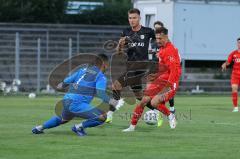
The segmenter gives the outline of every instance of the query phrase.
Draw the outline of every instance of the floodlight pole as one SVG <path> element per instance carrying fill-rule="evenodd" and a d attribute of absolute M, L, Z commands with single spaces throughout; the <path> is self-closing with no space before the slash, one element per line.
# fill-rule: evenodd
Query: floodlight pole
<path fill-rule="evenodd" d="M 41 64 L 40 61 L 41 55 L 40 57 L 41 53 L 41 47 L 40 49 L 41 45 L 41 40 L 42 39 L 38 38 L 37 43 L 37 93 L 41 92 L 40 91 L 40 70 L 41 72 L 40 68 Z"/>
<path fill-rule="evenodd" d="M 79 45 L 80 39 L 79 35 L 80 37 L 79 30 L 77 33 L 77 52 L 78 54 L 80 50 L 79 49 Z"/>
<path fill-rule="evenodd" d="M 185 57 L 183 56 L 181 63 L 182 61 L 182 72 L 181 79 L 184 80 L 185 76 Z M 183 51 L 184 53 L 183 54 L 187 53 L 186 52 L 186 32 L 184 32 L 184 47 Z"/>
<path fill-rule="evenodd" d="M 49 57 L 49 31 L 46 31 L 46 54 L 48 60 Z"/>
<path fill-rule="evenodd" d="M 20 33 L 16 32 L 15 43 L 15 79 L 19 79 L 19 71 L 20 63 L 19 59 L 20 53 L 20 47 L 19 34 Z"/>
<path fill-rule="evenodd" d="M 72 38 L 69 38 L 69 74 L 71 72 L 72 64 L 72 59 L 71 61 L 72 55 Z"/>

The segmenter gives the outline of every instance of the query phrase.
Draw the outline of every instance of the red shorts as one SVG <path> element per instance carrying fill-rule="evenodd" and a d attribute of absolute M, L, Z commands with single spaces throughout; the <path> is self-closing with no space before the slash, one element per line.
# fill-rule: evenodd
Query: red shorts
<path fill-rule="evenodd" d="M 171 100 L 169 99 L 173 98 L 176 93 L 176 91 L 178 87 L 179 84 L 178 79 L 175 86 L 173 87 L 176 89 L 169 89 L 169 84 L 166 80 L 159 78 L 157 79 L 152 82 L 148 84 L 147 85 L 146 90 L 145 88 L 144 95 L 147 96 L 148 96 L 152 98 L 157 95 L 160 94 L 164 94 L 166 98 L 165 97 L 165 102 Z"/>
<path fill-rule="evenodd" d="M 232 75 L 231 78 L 231 85 L 235 84 L 236 85 L 240 85 L 240 77 L 238 76 L 236 76 Z"/>

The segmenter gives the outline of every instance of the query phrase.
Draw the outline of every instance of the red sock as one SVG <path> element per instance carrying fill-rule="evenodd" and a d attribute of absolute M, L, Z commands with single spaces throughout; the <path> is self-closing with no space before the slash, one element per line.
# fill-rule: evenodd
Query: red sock
<path fill-rule="evenodd" d="M 137 105 L 135 109 L 131 120 L 131 124 L 133 125 L 137 125 L 137 123 L 141 116 L 143 112 L 144 108 L 142 106 L 138 105 Z"/>
<path fill-rule="evenodd" d="M 232 98 L 233 106 L 236 107 L 238 106 L 238 93 L 237 92 L 233 92 L 232 94 Z"/>
<path fill-rule="evenodd" d="M 165 115 L 168 116 L 170 115 L 170 110 L 164 105 L 166 104 L 158 104 L 160 105 L 156 108 Z"/>

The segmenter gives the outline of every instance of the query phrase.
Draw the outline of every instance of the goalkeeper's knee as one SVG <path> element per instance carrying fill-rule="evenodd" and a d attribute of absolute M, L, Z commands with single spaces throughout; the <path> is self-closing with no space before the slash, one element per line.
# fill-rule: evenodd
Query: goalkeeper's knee
<path fill-rule="evenodd" d="M 99 121 L 104 122 L 106 121 L 107 117 L 107 115 L 105 114 L 103 114 L 99 116 Z"/>

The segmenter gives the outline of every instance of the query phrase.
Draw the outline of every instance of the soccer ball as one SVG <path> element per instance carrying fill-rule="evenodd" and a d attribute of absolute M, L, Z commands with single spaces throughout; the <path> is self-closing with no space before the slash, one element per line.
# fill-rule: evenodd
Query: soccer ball
<path fill-rule="evenodd" d="M 12 83 L 12 85 L 19 86 L 21 85 L 21 81 L 18 79 L 14 79 Z"/>
<path fill-rule="evenodd" d="M 33 99 L 37 96 L 36 95 L 35 93 L 31 93 L 27 96 L 31 99 Z"/>
<path fill-rule="evenodd" d="M 156 125 L 158 121 L 158 115 L 155 111 L 151 110 L 149 111 L 147 111 L 144 115 L 144 120 L 146 124 L 151 125 Z"/>

